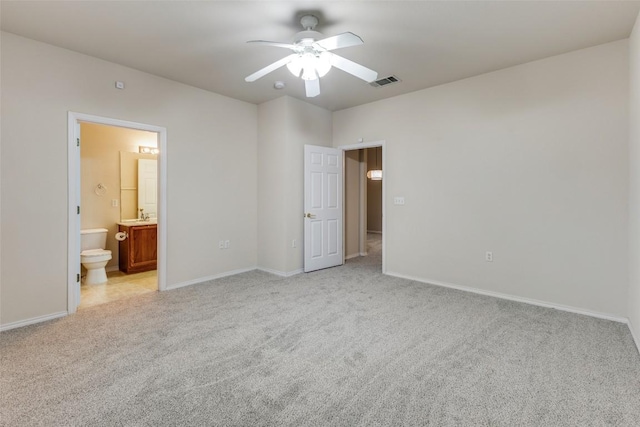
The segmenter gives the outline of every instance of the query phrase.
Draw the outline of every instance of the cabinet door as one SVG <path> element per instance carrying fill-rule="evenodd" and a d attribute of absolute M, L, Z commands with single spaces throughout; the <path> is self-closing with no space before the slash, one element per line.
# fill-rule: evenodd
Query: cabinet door
<path fill-rule="evenodd" d="M 129 265 L 132 270 L 141 271 L 151 270 L 156 268 L 157 260 L 157 226 L 144 226 L 142 227 L 131 227 L 129 238 Z"/>

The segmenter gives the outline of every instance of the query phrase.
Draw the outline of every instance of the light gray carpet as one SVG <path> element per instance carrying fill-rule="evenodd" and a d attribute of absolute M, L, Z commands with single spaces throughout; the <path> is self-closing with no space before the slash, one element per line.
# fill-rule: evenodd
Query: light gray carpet
<path fill-rule="evenodd" d="M 626 325 L 382 276 L 375 249 L 372 257 L 355 259 L 340 267 L 284 279 L 257 271 L 163 293 L 147 295 L 87 309 L 73 316 L 0 334 L 0 424 L 4 426 L 113 425 L 139 426 L 182 425 L 211 426 L 410 426 L 414 425 L 453 426 L 640 426 L 640 359 Z"/>

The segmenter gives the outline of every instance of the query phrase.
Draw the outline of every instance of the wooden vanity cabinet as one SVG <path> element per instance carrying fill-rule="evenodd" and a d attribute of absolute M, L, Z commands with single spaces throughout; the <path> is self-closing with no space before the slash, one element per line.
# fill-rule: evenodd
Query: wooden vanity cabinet
<path fill-rule="evenodd" d="M 126 273 L 134 273 L 155 270 L 157 267 L 157 224 L 145 224 L 143 225 L 119 225 L 119 231 L 127 233 L 128 237 L 124 240 L 119 242 L 119 270 Z"/>

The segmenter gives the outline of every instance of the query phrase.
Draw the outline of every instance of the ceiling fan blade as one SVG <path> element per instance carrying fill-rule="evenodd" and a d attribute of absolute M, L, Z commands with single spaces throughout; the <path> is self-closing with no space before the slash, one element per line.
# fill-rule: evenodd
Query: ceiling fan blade
<path fill-rule="evenodd" d="M 245 82 L 252 82 L 277 69 L 287 64 L 293 60 L 299 54 L 292 54 L 261 69 L 245 78 Z"/>
<path fill-rule="evenodd" d="M 316 79 L 312 80 L 305 80 L 305 83 L 306 97 L 315 97 L 320 94 L 320 90 L 319 79 Z"/>
<path fill-rule="evenodd" d="M 331 60 L 331 65 L 357 77 L 367 82 L 371 82 L 377 79 L 377 72 L 374 71 L 361 65 L 342 57 L 332 53 Z"/>
<path fill-rule="evenodd" d="M 247 41 L 247 43 L 266 45 L 285 48 L 294 49 L 295 45 L 291 44 L 276 42 L 261 40 L 254 40 L 250 41 Z"/>
<path fill-rule="evenodd" d="M 320 40 L 313 44 L 319 46 L 327 51 L 364 44 L 363 40 L 355 34 L 350 32 L 346 32 L 337 35 Z"/>

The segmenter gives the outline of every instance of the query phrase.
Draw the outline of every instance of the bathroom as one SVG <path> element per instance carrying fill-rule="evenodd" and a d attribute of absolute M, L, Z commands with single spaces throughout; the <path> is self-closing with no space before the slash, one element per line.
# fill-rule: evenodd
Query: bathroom
<path fill-rule="evenodd" d="M 81 241 L 84 246 L 81 254 L 82 272 L 80 309 L 157 290 L 156 248 L 157 207 L 157 161 L 158 133 L 84 122 L 80 124 L 81 206 Z M 147 260 L 134 266 L 127 264 L 129 245 L 133 243 L 134 235 L 143 235 L 152 239 L 144 244 L 153 246 L 147 252 Z M 105 236 L 106 229 L 106 242 L 100 242 Z"/>

